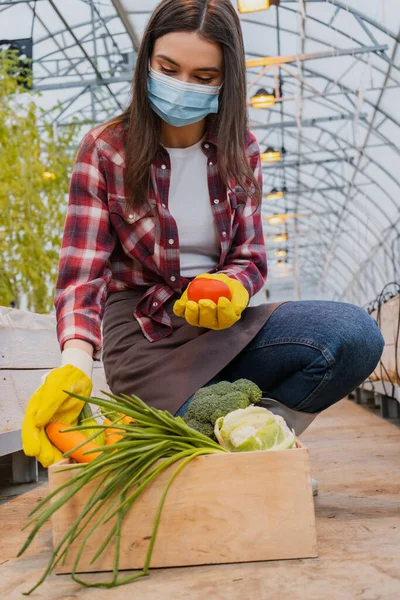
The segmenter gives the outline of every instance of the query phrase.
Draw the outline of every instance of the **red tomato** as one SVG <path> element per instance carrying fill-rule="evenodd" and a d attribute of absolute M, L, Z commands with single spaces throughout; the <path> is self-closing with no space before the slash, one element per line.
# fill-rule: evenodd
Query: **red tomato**
<path fill-rule="evenodd" d="M 221 281 L 200 277 L 195 279 L 189 284 L 188 291 L 188 299 L 195 302 L 198 302 L 203 299 L 209 299 L 218 304 L 219 297 L 224 297 L 231 301 L 232 294 L 228 285 Z"/>

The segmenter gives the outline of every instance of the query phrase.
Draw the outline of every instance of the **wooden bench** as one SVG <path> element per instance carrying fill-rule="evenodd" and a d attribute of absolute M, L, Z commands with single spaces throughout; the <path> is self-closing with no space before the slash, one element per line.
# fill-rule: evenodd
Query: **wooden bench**
<path fill-rule="evenodd" d="M 36 460 L 25 456 L 22 451 L 21 428 L 26 405 L 30 397 L 40 384 L 42 375 L 47 371 L 60 365 L 60 351 L 56 335 L 56 324 L 55 317 L 51 315 L 44 315 L 0 306 L 0 456 L 12 454 L 13 481 L 18 484 L 37 480 L 38 472 Z M 108 390 L 102 364 L 96 361 L 93 378 L 93 395 L 99 395 L 101 390 Z"/>

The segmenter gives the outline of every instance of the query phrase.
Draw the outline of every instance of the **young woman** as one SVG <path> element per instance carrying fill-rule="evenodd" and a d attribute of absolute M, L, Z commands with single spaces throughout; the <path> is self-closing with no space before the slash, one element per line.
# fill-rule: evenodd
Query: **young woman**
<path fill-rule="evenodd" d="M 244 377 L 255 381 L 268 396 L 295 410 L 315 414 L 337 402 L 363 381 L 375 369 L 384 345 L 375 321 L 359 307 L 343 303 L 315 301 L 271 304 L 247 308 L 249 298 L 261 289 L 268 274 L 260 213 L 262 174 L 257 139 L 247 130 L 245 58 L 240 23 L 230 0 L 162 0 L 151 17 L 140 48 L 135 72 L 132 103 L 120 118 L 90 130 L 80 146 L 72 178 L 55 301 L 59 341 L 62 351 L 62 366 L 52 371 L 28 404 L 23 431 L 25 453 L 36 456 L 46 466 L 59 457 L 43 431 L 48 420 L 74 422 L 82 406 L 61 390 L 73 390 L 90 395 L 93 360 L 103 359 L 108 384 L 114 393 L 134 393 L 153 406 L 183 415 L 194 391 L 216 378 L 231 380 Z M 231 288 L 232 300 L 189 302 L 186 290 L 190 281 L 204 273 L 212 285 L 221 280 Z"/>

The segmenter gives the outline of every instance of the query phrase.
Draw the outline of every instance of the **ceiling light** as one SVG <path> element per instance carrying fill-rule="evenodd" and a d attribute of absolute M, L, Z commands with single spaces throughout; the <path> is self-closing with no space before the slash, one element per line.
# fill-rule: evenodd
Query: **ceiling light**
<path fill-rule="evenodd" d="M 245 13 L 258 11 L 270 9 L 269 8 L 272 3 L 271 0 L 238 0 L 238 9 L 240 13 Z"/>
<path fill-rule="evenodd" d="M 284 214 L 275 214 L 267 218 L 267 220 L 270 225 L 278 225 L 284 223 L 286 220 L 288 215 Z"/>
<path fill-rule="evenodd" d="M 277 162 L 281 160 L 281 152 L 271 147 L 267 147 L 265 151 L 261 154 L 261 160 L 264 162 Z"/>
<path fill-rule="evenodd" d="M 284 190 L 278 190 L 275 188 L 273 188 L 267 196 L 266 195 L 267 200 L 278 200 L 283 198 L 284 196 Z"/>
<path fill-rule="evenodd" d="M 269 92 L 262 88 L 251 98 L 251 104 L 253 108 L 267 108 L 275 105 L 275 92 L 273 91 Z"/>
<path fill-rule="evenodd" d="M 274 254 L 275 254 L 275 257 L 286 257 L 287 255 L 287 250 L 285 249 L 278 249 L 280 250 L 276 250 Z"/>
<path fill-rule="evenodd" d="M 286 233 L 281 233 L 274 236 L 274 240 L 272 240 L 276 243 L 279 243 L 284 242 L 288 240 L 288 234 Z"/>

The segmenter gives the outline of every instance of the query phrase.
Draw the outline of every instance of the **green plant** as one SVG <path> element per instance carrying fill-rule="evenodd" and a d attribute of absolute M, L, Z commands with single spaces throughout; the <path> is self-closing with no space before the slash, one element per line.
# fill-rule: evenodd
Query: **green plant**
<path fill-rule="evenodd" d="M 56 128 L 38 105 L 39 92 L 25 90 L 23 83 L 29 81 L 29 69 L 22 74 L 16 52 L 2 51 L 0 55 L 0 281 L 0 304 L 7 306 L 14 302 L 18 308 L 23 297 L 28 309 L 38 312 L 49 312 L 52 307 L 63 225 L 65 218 L 69 180 L 75 152 L 79 124 L 74 120 L 71 125 Z"/>

